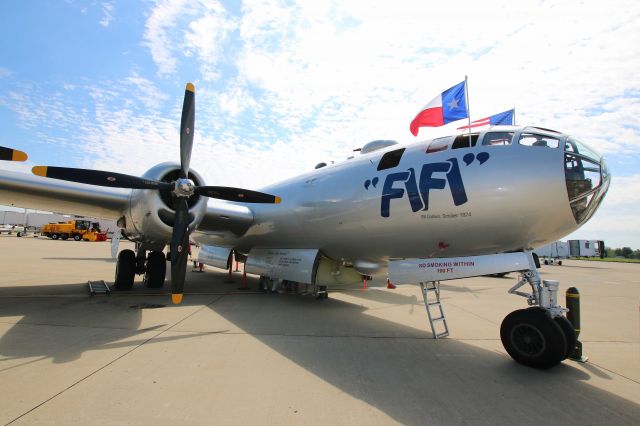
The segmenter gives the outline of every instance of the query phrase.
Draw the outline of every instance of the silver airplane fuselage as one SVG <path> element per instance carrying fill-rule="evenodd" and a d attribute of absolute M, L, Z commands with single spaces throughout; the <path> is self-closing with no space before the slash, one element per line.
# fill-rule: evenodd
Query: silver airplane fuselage
<path fill-rule="evenodd" d="M 575 203 L 583 203 L 591 215 L 604 196 L 609 180 L 602 158 L 578 142 L 589 155 L 574 154 L 586 164 L 601 168 L 599 181 L 587 185 L 590 200 L 574 201 L 573 208 L 568 191 L 567 155 L 573 155 L 567 135 L 535 128 L 505 127 L 480 132 L 473 146 L 452 148 L 460 138 L 444 138 L 404 146 L 396 145 L 357 156 L 338 164 L 332 164 L 261 190 L 282 196 L 282 205 L 252 205 L 254 222 L 242 236 L 214 235 L 196 232 L 193 239 L 205 244 L 228 247 L 247 253 L 253 248 L 316 248 L 335 260 L 378 262 L 396 258 L 452 257 L 522 250 L 543 245 L 561 238 L 578 228 L 588 217 L 577 218 Z M 533 135 L 554 142 L 556 146 L 519 143 L 521 139 Z M 504 144 L 488 144 L 488 139 L 506 131 L 512 139 Z M 427 152 L 430 146 L 438 143 L 447 149 Z M 381 159 L 386 156 L 392 159 L 380 169 Z M 392 154 L 402 149 L 401 156 Z"/>

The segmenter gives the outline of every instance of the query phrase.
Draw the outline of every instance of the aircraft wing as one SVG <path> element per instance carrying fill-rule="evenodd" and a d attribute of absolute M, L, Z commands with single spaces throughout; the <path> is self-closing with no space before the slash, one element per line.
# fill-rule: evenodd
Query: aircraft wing
<path fill-rule="evenodd" d="M 128 204 L 130 191 L 117 188 L 111 188 L 99 187 L 60 180 L 45 178 L 31 174 L 9 171 L 0 169 L 0 205 L 5 205 L 70 214 L 111 219 L 116 219 L 121 216 Z"/>
<path fill-rule="evenodd" d="M 4 205 L 69 214 L 117 220 L 129 207 L 130 190 L 81 184 L 62 180 L 45 178 L 29 173 L 10 171 L 0 169 L 0 205 Z M 254 216 L 250 208 L 239 204 L 209 200 L 203 220 L 195 234 L 222 237 L 230 233 L 236 235 L 243 235 L 253 222 Z"/>

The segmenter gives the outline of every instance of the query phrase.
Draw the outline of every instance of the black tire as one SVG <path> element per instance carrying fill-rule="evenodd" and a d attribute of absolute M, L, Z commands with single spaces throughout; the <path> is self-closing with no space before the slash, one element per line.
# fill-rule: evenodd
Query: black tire
<path fill-rule="evenodd" d="M 559 326 L 563 332 L 565 337 L 566 343 L 566 351 L 563 360 L 564 360 L 571 356 L 575 352 L 577 343 L 577 339 L 575 331 L 573 326 L 567 318 L 563 316 L 559 316 L 554 318 L 554 320 Z"/>
<path fill-rule="evenodd" d="M 136 260 L 135 254 L 132 250 L 126 249 L 128 250 L 123 250 L 118 254 L 116 268 L 114 287 L 119 290 L 130 290 L 133 286 L 135 276 Z"/>
<path fill-rule="evenodd" d="M 54 233 L 54 234 L 51 235 L 51 239 L 54 240 L 58 240 L 59 236 L 59 235 Z"/>
<path fill-rule="evenodd" d="M 540 369 L 548 369 L 561 362 L 567 351 L 567 345 L 564 333 L 558 324 L 548 316 L 544 310 L 539 308 L 515 310 L 506 316 L 501 325 L 500 334 L 503 345 L 508 354 L 516 361 L 524 365 Z"/>
<path fill-rule="evenodd" d="M 23 236 L 22 232 L 19 232 L 15 235 L 18 237 L 22 237 Z"/>
<path fill-rule="evenodd" d="M 562 261 L 558 261 L 558 265 L 561 266 L 562 266 Z"/>
<path fill-rule="evenodd" d="M 82 236 L 78 234 L 75 234 L 73 237 L 74 241 L 80 241 L 82 238 Z"/>
<path fill-rule="evenodd" d="M 60 238 L 63 240 L 66 240 L 64 241 L 68 240 L 69 236 L 66 234 L 61 234 Z"/>
<path fill-rule="evenodd" d="M 148 288 L 160 288 L 164 286 L 166 271 L 166 259 L 164 253 L 159 251 L 154 251 L 149 253 L 147 259 L 145 273 L 143 281 Z"/>

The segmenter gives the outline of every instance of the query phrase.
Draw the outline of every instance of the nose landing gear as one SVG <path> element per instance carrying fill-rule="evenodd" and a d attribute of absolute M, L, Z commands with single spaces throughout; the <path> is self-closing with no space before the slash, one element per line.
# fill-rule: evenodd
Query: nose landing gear
<path fill-rule="evenodd" d="M 513 359 L 522 364 L 536 368 L 545 369 L 555 366 L 565 358 L 567 353 L 567 339 L 562 329 L 543 309 L 536 307 L 513 311 L 503 320 L 500 330 L 501 339 L 506 351 Z"/>
<path fill-rule="evenodd" d="M 521 272 L 521 280 L 508 291 L 527 298 L 527 302 L 531 307 L 514 311 L 505 317 L 501 325 L 500 334 L 503 345 L 508 354 L 516 361 L 524 365 L 541 369 L 547 369 L 556 365 L 573 354 L 575 350 L 577 339 L 574 328 L 564 315 L 568 310 L 557 304 L 558 281 L 541 280 L 532 257 L 530 256 L 531 270 Z M 517 289 L 528 283 L 532 289 L 531 295 Z"/>

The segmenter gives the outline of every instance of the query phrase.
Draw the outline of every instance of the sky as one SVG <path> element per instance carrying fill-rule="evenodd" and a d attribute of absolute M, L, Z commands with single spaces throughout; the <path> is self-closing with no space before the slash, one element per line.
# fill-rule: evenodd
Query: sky
<path fill-rule="evenodd" d="M 196 128 L 191 165 L 211 184 L 255 189 L 309 170 L 317 163 L 343 160 L 371 139 L 393 139 L 405 144 L 416 141 L 408 127 L 415 114 L 436 95 L 468 77 L 469 106 L 472 121 L 515 107 L 517 124 L 536 125 L 569 133 L 603 153 L 613 176 L 611 189 L 597 214 L 569 239 L 604 239 L 608 246 L 640 248 L 640 76 L 640 2 L 623 0 L 599 1 L 392 1 L 266 0 L 260 1 L 172 0 L 144 1 L 8 0 L 0 2 L 0 145 L 24 150 L 31 157 L 25 166 L 7 163 L 0 167 L 31 167 L 36 164 L 91 168 L 140 175 L 158 162 L 179 161 L 179 124 L 185 84 L 192 81 L 196 88 Z M 455 133 L 460 121 L 440 128 L 421 128 L 418 141 Z"/>

